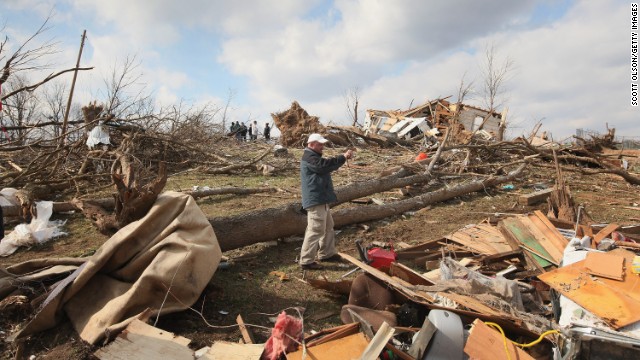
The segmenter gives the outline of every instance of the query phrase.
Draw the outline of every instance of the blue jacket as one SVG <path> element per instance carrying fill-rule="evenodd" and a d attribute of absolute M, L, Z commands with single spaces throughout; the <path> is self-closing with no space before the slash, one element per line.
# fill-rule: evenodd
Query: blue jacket
<path fill-rule="evenodd" d="M 331 177 L 331 173 L 341 167 L 346 161 L 344 155 L 328 158 L 322 158 L 322 156 L 309 148 L 305 148 L 300 165 L 302 200 L 302 208 L 307 209 L 311 207 L 323 204 L 327 204 L 338 201 L 334 190 Z"/>

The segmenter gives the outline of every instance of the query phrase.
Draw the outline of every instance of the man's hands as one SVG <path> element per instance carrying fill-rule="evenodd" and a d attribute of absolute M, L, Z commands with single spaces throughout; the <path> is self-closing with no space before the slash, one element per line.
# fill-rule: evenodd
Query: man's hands
<path fill-rule="evenodd" d="M 350 149 L 348 150 L 343 154 L 346 159 L 352 159 L 353 157 L 353 150 Z"/>

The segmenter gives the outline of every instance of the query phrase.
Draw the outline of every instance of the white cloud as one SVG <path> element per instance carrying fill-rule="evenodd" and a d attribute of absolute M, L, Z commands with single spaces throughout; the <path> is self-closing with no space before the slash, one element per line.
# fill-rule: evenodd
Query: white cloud
<path fill-rule="evenodd" d="M 180 99 L 213 99 L 223 105 L 227 89 L 239 86 L 234 82 L 241 78 L 246 86 L 238 98 L 250 101 L 232 104 L 239 120 L 250 117 L 267 120 L 270 113 L 285 110 L 294 99 L 324 121 L 346 121 L 343 92 L 358 86 L 361 97 L 360 108 L 404 108 L 440 96 L 456 95 L 460 79 L 466 71 L 466 81 L 475 80 L 477 94 L 473 101 L 482 105 L 480 92 L 482 53 L 486 44 L 495 43 L 500 55 L 512 57 L 516 66 L 505 92 L 514 126 L 521 131 L 528 130 L 533 121 L 544 118 L 543 125 L 556 134 L 572 133 L 576 127 L 603 129 L 605 123 L 628 132 L 636 131 L 637 109 L 629 107 L 629 3 L 613 0 L 593 2 L 585 0 L 560 4 L 549 0 L 509 2 L 496 0 L 481 2 L 445 2 L 410 0 L 384 1 L 369 0 L 257 1 L 156 0 L 152 2 L 132 1 L 65 0 L 56 2 L 56 27 L 67 21 L 78 27 L 86 26 L 89 36 L 87 52 L 82 64 L 97 66 L 92 75 L 84 75 L 82 80 L 95 88 L 116 62 L 135 54 L 140 62 L 141 81 L 155 91 L 162 103 Z M 50 9 L 53 0 L 10 0 L 0 5 L 0 9 Z M 73 64 L 77 53 L 77 37 L 66 36 L 59 64 Z M 211 72 L 222 79 L 208 79 L 204 86 L 199 81 L 206 69 L 199 61 L 197 74 L 190 66 L 189 58 L 211 58 Z M 554 14 L 540 13 L 539 7 L 553 10 Z M 186 52 L 176 57 L 176 51 Z"/>

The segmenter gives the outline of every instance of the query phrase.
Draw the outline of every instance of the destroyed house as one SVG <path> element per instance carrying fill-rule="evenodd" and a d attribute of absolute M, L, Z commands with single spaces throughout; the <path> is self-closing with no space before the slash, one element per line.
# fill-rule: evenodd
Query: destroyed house
<path fill-rule="evenodd" d="M 432 128 L 437 128 L 441 132 L 449 126 L 458 110 L 458 122 L 468 131 L 476 131 L 487 118 L 482 129 L 490 133 L 497 134 L 501 121 L 506 120 L 506 110 L 501 114 L 495 112 L 491 113 L 487 110 L 465 104 L 451 103 L 444 98 L 434 100 L 404 111 L 400 110 L 385 111 L 381 110 L 367 110 L 363 128 L 366 134 L 390 133 L 400 137 L 413 137 Z"/>

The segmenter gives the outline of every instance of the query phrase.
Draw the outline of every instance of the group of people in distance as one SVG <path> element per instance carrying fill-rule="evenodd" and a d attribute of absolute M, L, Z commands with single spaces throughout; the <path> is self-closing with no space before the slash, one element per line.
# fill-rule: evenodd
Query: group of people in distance
<path fill-rule="evenodd" d="M 248 128 L 244 123 L 238 122 L 232 122 L 230 129 L 230 135 L 234 135 L 238 141 L 253 140 L 257 140 L 260 133 L 260 129 L 257 123 L 257 121 L 253 121 Z M 270 140 L 270 136 L 271 126 L 267 122 L 263 131 L 263 135 L 266 140 Z"/>

